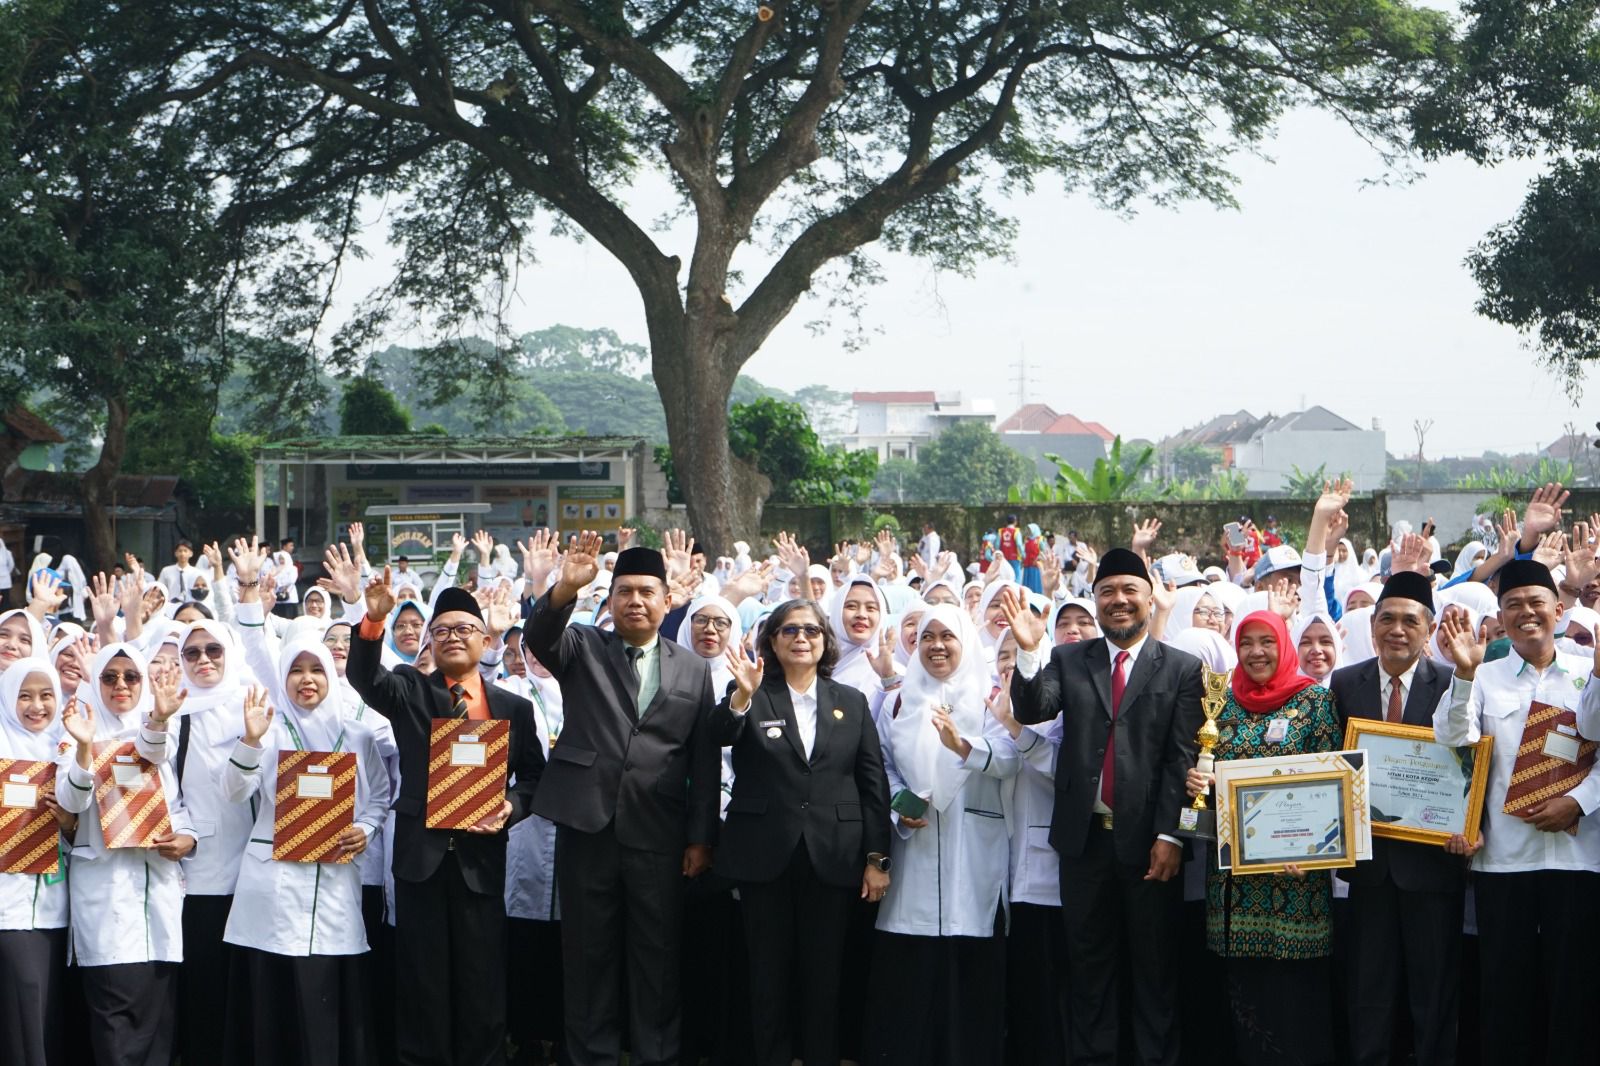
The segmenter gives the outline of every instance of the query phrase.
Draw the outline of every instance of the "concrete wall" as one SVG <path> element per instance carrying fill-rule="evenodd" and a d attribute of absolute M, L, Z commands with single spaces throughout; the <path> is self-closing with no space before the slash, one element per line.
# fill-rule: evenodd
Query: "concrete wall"
<path fill-rule="evenodd" d="M 1236 466 L 1249 477 L 1249 492 L 1279 493 L 1296 465 L 1306 473 L 1325 465 L 1329 476 L 1349 471 L 1358 492 L 1373 492 L 1384 487 L 1386 470 L 1385 436 L 1381 431 L 1306 431 L 1269 433 L 1240 445 L 1236 450 Z"/>

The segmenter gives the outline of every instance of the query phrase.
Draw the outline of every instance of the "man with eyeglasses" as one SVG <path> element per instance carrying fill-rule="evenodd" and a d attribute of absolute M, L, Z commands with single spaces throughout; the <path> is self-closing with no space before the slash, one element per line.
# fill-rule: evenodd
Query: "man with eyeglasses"
<path fill-rule="evenodd" d="M 565 714 L 562 731 L 534 803 L 534 812 L 557 823 L 557 875 L 562 911 L 566 1051 L 573 1066 L 618 1063 L 624 1023 L 618 992 L 627 980 L 629 1049 L 636 1066 L 677 1062 L 680 1048 L 680 955 L 687 880 L 708 870 L 719 821 L 720 750 L 709 725 L 715 699 L 707 665 L 698 655 L 658 635 L 670 598 L 663 556 L 652 548 L 626 548 L 615 560 L 609 598 L 615 632 L 569 623 L 578 593 L 599 573 L 602 538 L 589 530 L 570 540 L 553 586 L 527 609 L 523 646 L 560 682 Z"/>
<path fill-rule="evenodd" d="M 365 589 L 366 612 L 353 639 L 346 674 L 363 702 L 389 719 L 399 751 L 401 787 L 393 806 L 396 817 L 392 851 L 396 910 L 397 1060 L 405 1066 L 496 1066 L 503 1064 L 506 1026 L 506 915 L 504 901 L 507 828 L 528 816 L 544 764 L 531 702 L 485 681 L 478 670 L 487 644 L 498 639 L 511 620 L 506 612 L 491 610 L 488 620 L 471 594 L 459 588 L 445 589 L 437 598 L 426 626 L 436 668 L 426 676 L 408 664 L 387 669 L 380 663 L 385 623 L 396 603 L 389 567 Z M 464 831 L 427 829 L 424 822 L 432 719 L 509 720 L 509 787 L 497 819 Z"/>

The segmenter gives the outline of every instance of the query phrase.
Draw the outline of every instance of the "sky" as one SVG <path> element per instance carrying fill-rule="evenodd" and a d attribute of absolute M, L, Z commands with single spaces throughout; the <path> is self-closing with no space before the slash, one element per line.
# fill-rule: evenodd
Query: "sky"
<path fill-rule="evenodd" d="M 1558 439 L 1568 421 L 1590 428 L 1552 373 L 1538 364 L 1515 332 L 1473 312 L 1478 293 L 1463 258 L 1491 227 L 1512 217 L 1538 167 L 1524 162 L 1487 170 L 1457 159 L 1429 165 L 1416 183 L 1374 186 L 1385 170 L 1377 155 L 1334 119 L 1311 111 L 1288 115 L 1262 158 L 1238 156 L 1237 211 L 1195 202 L 1170 209 L 1143 204 L 1128 218 L 1042 180 L 1034 193 L 1006 205 L 1021 224 L 1012 260 L 982 263 L 972 279 L 934 271 L 925 261 L 879 254 L 886 280 L 869 292 L 864 322 L 874 331 L 863 351 L 847 350 L 842 327 L 816 337 L 804 325 L 822 312 L 818 302 L 802 302 L 743 371 L 786 392 L 817 382 L 843 390 L 928 389 L 993 400 L 1001 418 L 1019 406 L 1018 361 L 1027 362 L 1024 399 L 1099 422 L 1127 438 L 1156 439 L 1229 410 L 1280 414 L 1318 403 L 1364 427 L 1378 419 L 1393 455 L 1415 455 L 1414 420 L 1433 419 L 1424 450 L 1429 457 L 1534 451 Z M 543 238 L 536 265 L 522 270 L 509 318 L 518 333 L 555 324 L 612 328 L 625 340 L 647 343 L 641 302 L 622 268 L 598 244 Z M 393 258 L 374 246 L 375 255 L 349 273 L 339 295 L 343 304 L 382 280 Z M 663 181 L 636 186 L 629 209 L 638 218 L 655 218 L 671 203 Z M 687 259 L 693 232 L 684 225 L 657 237 L 664 248 Z"/>

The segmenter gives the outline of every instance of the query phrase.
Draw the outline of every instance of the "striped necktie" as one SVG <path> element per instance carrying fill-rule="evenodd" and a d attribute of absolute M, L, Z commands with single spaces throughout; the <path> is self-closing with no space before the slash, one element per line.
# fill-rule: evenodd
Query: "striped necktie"
<path fill-rule="evenodd" d="M 458 682 L 451 685 L 449 690 L 453 697 L 452 714 L 454 718 L 462 719 L 467 717 L 468 709 L 468 702 L 464 685 Z"/>

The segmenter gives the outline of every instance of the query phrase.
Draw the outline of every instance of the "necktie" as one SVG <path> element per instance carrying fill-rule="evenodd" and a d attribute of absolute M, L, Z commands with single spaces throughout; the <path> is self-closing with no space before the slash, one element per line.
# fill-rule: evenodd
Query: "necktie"
<path fill-rule="evenodd" d="M 1385 720 L 1389 723 L 1397 724 L 1401 722 L 1403 717 L 1402 686 L 1400 678 L 1396 676 L 1391 678 L 1390 692 Z"/>
<path fill-rule="evenodd" d="M 1101 774 L 1101 799 L 1107 808 L 1114 810 L 1113 802 L 1114 754 L 1115 723 L 1119 715 L 1127 680 L 1126 665 L 1130 653 L 1123 649 L 1115 656 L 1111 680 L 1111 696 L 1112 726 L 1108 736 Z"/>
<path fill-rule="evenodd" d="M 644 653 L 643 649 L 633 646 L 629 646 L 624 649 L 630 666 L 636 679 L 640 679 L 640 663 Z"/>
<path fill-rule="evenodd" d="M 459 719 L 467 717 L 468 705 L 465 686 L 459 682 L 451 685 L 449 690 L 453 697 L 452 716 Z"/>

